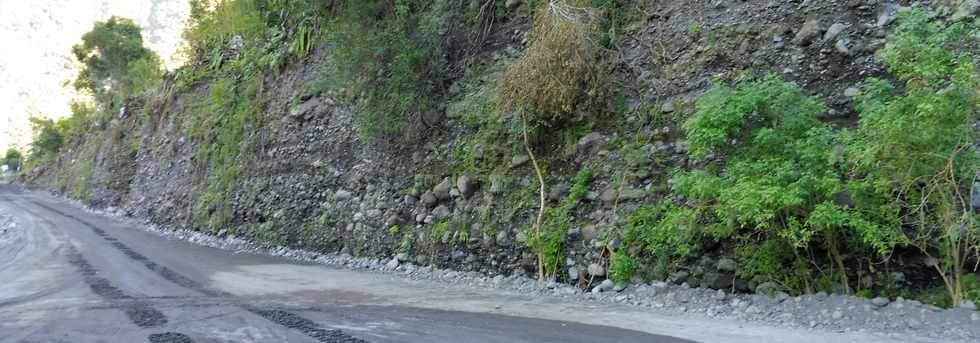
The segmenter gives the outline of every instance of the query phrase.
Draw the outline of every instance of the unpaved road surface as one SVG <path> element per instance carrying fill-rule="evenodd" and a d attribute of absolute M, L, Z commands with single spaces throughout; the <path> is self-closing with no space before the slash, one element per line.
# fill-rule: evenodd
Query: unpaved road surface
<path fill-rule="evenodd" d="M 606 304 L 571 304 L 549 297 L 527 297 L 496 292 L 453 289 L 433 282 L 407 280 L 394 275 L 346 270 L 295 262 L 280 258 L 214 249 L 158 236 L 133 225 L 97 215 L 51 197 L 0 184 L 0 342 L 579 342 L 894 342 L 892 338 L 854 333 L 847 334 L 778 328 L 727 320 L 671 316 L 625 306 Z"/>

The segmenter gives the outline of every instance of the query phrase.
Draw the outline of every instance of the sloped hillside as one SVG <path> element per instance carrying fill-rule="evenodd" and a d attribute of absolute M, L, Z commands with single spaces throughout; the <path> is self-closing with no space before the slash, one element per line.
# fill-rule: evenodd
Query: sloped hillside
<path fill-rule="evenodd" d="M 25 182 L 65 194 L 96 207 L 115 207 L 159 225 L 249 238 L 269 244 L 489 273 L 532 275 L 593 289 L 651 279 L 740 292 L 787 293 L 836 292 L 867 296 L 916 297 L 945 306 L 979 300 L 977 198 L 971 195 L 976 169 L 977 77 L 977 1 L 888 2 L 873 0 L 825 1 L 543 1 L 321 2 L 230 1 L 212 11 L 193 12 L 189 34 L 194 55 L 189 65 L 165 76 L 160 86 L 133 96 L 120 110 L 87 118 L 89 127 L 21 177 Z"/>

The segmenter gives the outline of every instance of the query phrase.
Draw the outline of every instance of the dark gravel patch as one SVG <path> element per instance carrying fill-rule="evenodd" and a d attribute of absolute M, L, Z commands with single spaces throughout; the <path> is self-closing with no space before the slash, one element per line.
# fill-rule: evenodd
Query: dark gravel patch
<path fill-rule="evenodd" d="M 195 341 L 189 337 L 183 334 L 174 332 L 167 332 L 165 333 L 153 334 L 148 337 L 149 343 L 194 343 Z"/>
<path fill-rule="evenodd" d="M 67 252 L 68 262 L 76 268 L 84 277 L 84 281 L 96 295 L 112 303 L 123 311 L 133 324 L 143 328 L 158 327 L 166 325 L 168 321 L 166 316 L 161 312 L 153 307 L 150 303 L 140 300 L 133 296 L 126 293 L 114 285 L 107 279 L 97 276 L 98 272 L 77 250 L 74 246 L 69 246 Z"/>

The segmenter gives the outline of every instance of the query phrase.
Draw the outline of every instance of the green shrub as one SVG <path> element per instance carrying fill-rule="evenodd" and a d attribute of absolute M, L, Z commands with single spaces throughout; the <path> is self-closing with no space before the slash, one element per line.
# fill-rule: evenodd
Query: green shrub
<path fill-rule="evenodd" d="M 227 1 L 207 0 L 190 0 L 190 13 L 186 28 L 183 33 L 183 37 L 187 45 L 187 55 L 194 62 L 216 57 L 220 59 L 226 44 L 237 36 L 243 43 L 257 40 L 265 33 L 266 27 L 264 19 L 259 11 L 258 0 L 231 0 Z"/>
<path fill-rule="evenodd" d="M 691 200 L 695 207 L 707 209 L 698 215 L 718 238 L 739 240 L 746 244 L 777 239 L 793 249 L 809 249 L 812 242 L 821 242 L 843 284 L 847 287 L 849 278 L 840 249 L 846 246 L 854 253 L 868 251 L 887 256 L 893 247 L 903 241 L 902 233 L 879 216 L 852 209 L 839 201 L 846 188 L 844 176 L 839 171 L 839 152 L 834 131 L 816 118 L 826 109 L 816 98 L 806 96 L 796 85 L 771 77 L 762 79 L 743 81 L 733 86 L 720 85 L 698 101 L 696 114 L 683 124 L 692 156 L 703 165 L 700 169 L 676 174 L 673 190 Z M 796 253 L 797 259 L 811 259 Z M 811 291 L 811 284 L 804 287 Z"/>
<path fill-rule="evenodd" d="M 188 67 L 177 71 L 179 83 L 185 86 L 216 74 L 229 74 L 248 79 L 261 72 L 276 71 L 292 58 L 303 58 L 311 52 L 317 40 L 322 37 L 321 27 L 326 18 L 326 2 L 310 0 L 230 0 L 226 1 L 192 0 L 188 24 L 184 31 L 185 53 L 190 59 Z"/>
<path fill-rule="evenodd" d="M 453 232 L 453 228 L 451 225 L 450 221 L 442 221 L 433 225 L 429 233 L 429 239 L 432 244 L 438 244 L 442 238 L 445 234 Z"/>
<path fill-rule="evenodd" d="M 975 144 L 980 138 L 974 126 L 980 119 L 980 75 L 975 68 L 976 48 L 980 42 L 980 28 L 976 21 L 959 23 L 943 28 L 944 24 L 930 21 L 928 14 L 917 9 L 901 13 L 896 33 L 881 55 L 885 67 L 901 81 L 900 87 L 881 79 L 868 79 L 856 105 L 860 115 L 858 129 L 844 133 L 847 140 L 847 159 L 851 173 L 849 187 L 859 212 L 870 213 L 906 230 L 909 243 L 937 262 L 931 263 L 945 283 L 954 305 L 964 297 L 963 276 L 968 258 L 980 245 L 980 227 L 977 214 L 970 209 L 969 192 L 980 166 Z"/>
<path fill-rule="evenodd" d="M 639 266 L 635 259 L 625 252 L 616 252 L 611 255 L 609 269 L 610 279 L 619 284 L 623 284 L 631 280 L 638 270 Z"/>
<path fill-rule="evenodd" d="M 706 168 L 699 172 L 680 174 L 675 188 L 678 192 L 703 203 L 713 203 L 714 212 L 722 222 L 739 227 L 767 231 L 797 247 L 805 247 L 814 235 L 830 230 L 847 227 L 860 231 L 877 229 L 865 227 L 843 207 L 834 202 L 834 196 L 843 189 L 843 180 L 834 168 L 838 158 L 834 153 L 834 135 L 830 128 L 816 119 L 826 109 L 816 98 L 806 97 L 797 86 L 771 77 L 758 81 L 742 82 L 734 87 L 720 86 L 699 101 L 697 113 L 683 125 L 694 157 L 707 162 Z M 894 243 L 894 237 L 872 237 L 867 243 L 885 253 Z M 724 162 L 706 160 L 709 154 L 725 157 Z M 714 192 L 706 190 L 704 186 L 716 188 Z"/>
<path fill-rule="evenodd" d="M 936 287 L 927 288 L 911 294 L 908 292 L 903 293 L 903 296 L 916 299 L 922 302 L 945 308 L 953 308 L 955 303 L 952 298 L 948 289 L 944 284 Z M 975 304 L 980 304 L 980 274 L 972 273 L 968 273 L 963 275 L 961 279 L 963 290 L 963 295 L 961 301 L 971 301 Z"/>
<path fill-rule="evenodd" d="M 802 291 L 810 281 L 810 269 L 805 262 L 796 258 L 793 247 L 778 239 L 771 239 L 758 243 L 745 243 L 735 248 L 735 258 L 738 263 L 737 276 L 746 280 L 755 280 L 759 282 L 775 282 L 788 291 Z"/>
<path fill-rule="evenodd" d="M 34 135 L 31 145 L 30 160 L 40 160 L 49 157 L 53 158 L 61 148 L 64 143 L 64 136 L 57 126 L 55 120 L 34 117 L 30 118 Z"/>
<path fill-rule="evenodd" d="M 0 158 L 0 164 L 6 165 L 10 171 L 15 172 L 19 171 L 21 167 L 23 160 L 23 156 L 19 149 L 13 148 L 9 148 L 6 153 L 2 160 Z"/>
<path fill-rule="evenodd" d="M 365 137 L 380 138 L 414 137 L 429 124 L 425 122 L 425 115 L 434 110 L 439 91 L 438 86 L 446 77 L 443 72 L 446 66 L 440 33 L 448 24 L 449 18 L 456 13 L 457 4 L 444 0 L 414 2 L 403 0 L 391 1 L 369 0 L 338 3 L 338 14 L 330 21 L 326 39 L 332 44 L 331 61 L 322 73 L 321 89 L 332 87 L 351 87 L 353 96 L 361 106 L 356 117 L 358 126 Z"/>
<path fill-rule="evenodd" d="M 467 75 L 460 97 L 447 106 L 447 116 L 458 117 L 469 131 L 464 137 L 464 143 L 458 144 L 450 160 L 455 162 L 455 169 L 457 173 L 467 172 L 481 174 L 492 174 L 506 167 L 506 159 L 511 157 L 514 151 L 518 149 L 514 125 L 499 109 L 494 99 L 497 82 L 507 61 L 502 60 L 485 68 L 471 68 L 470 73 L 478 76 Z"/>
<path fill-rule="evenodd" d="M 64 172 L 70 176 L 70 181 L 73 185 L 69 195 L 73 198 L 87 203 L 91 198 L 91 185 L 94 174 L 95 162 L 99 150 L 103 141 L 100 139 L 96 142 L 90 142 L 82 147 L 85 149 L 72 165 L 68 166 Z"/>
<path fill-rule="evenodd" d="M 624 245 L 628 246 L 638 244 L 655 259 L 655 273 L 664 274 L 670 271 L 677 260 L 689 255 L 699 247 L 698 216 L 695 210 L 665 202 L 652 206 L 644 206 L 639 208 L 630 216 L 623 239 Z"/>
<path fill-rule="evenodd" d="M 963 275 L 962 280 L 964 292 L 964 299 L 970 300 L 975 304 L 980 304 L 980 274 L 973 273 Z"/>

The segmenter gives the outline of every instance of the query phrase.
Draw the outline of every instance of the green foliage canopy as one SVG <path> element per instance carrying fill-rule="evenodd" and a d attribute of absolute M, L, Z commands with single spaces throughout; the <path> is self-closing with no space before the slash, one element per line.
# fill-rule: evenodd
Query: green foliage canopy
<path fill-rule="evenodd" d="M 18 149 L 14 148 L 9 148 L 6 153 L 4 157 L 0 162 L 0 164 L 7 165 L 9 169 L 15 172 L 20 170 L 22 164 L 23 158 L 22 153 Z"/>
<path fill-rule="evenodd" d="M 771 77 L 756 81 L 743 82 L 733 87 L 721 86 L 700 100 L 697 113 L 684 124 L 693 157 L 706 163 L 704 169 L 678 174 L 673 189 L 701 205 L 710 206 L 722 229 L 728 232 L 778 237 L 793 247 L 804 248 L 818 235 L 841 234 L 858 238 L 867 246 L 882 254 L 886 254 L 903 239 L 893 226 L 883 225 L 839 201 L 846 182 L 838 170 L 840 148 L 830 127 L 816 119 L 826 108 L 815 98 L 806 96 L 796 85 Z M 709 155 L 724 158 L 709 159 Z"/>
<path fill-rule="evenodd" d="M 56 154 L 61 148 L 64 142 L 64 138 L 55 121 L 50 119 L 32 117 L 30 119 L 34 133 L 34 138 L 31 145 L 31 160 L 39 159 Z"/>
<path fill-rule="evenodd" d="M 843 134 L 847 141 L 850 181 L 848 186 L 855 196 L 857 208 L 864 213 L 887 214 L 895 226 L 903 227 L 910 243 L 935 260 L 932 264 L 943 279 L 955 305 L 964 297 L 963 280 L 964 266 L 971 252 L 980 251 L 980 226 L 977 214 L 970 209 L 969 191 L 980 170 L 980 158 L 975 145 L 980 139 L 975 126 L 980 120 L 980 75 L 975 66 L 980 38 L 980 26 L 977 20 L 957 23 L 945 28 L 939 23 L 931 21 L 928 14 L 919 10 L 902 12 L 894 38 L 887 46 L 881 58 L 887 68 L 904 85 L 896 86 L 884 79 L 868 79 L 856 106 L 861 116 L 858 128 Z"/>
<path fill-rule="evenodd" d="M 129 19 L 114 16 L 106 21 L 96 23 L 91 31 L 83 35 L 82 42 L 71 49 L 75 57 L 83 66 L 74 84 L 76 89 L 89 92 L 109 110 L 121 105 L 126 98 L 156 85 L 162 76 L 159 57 L 155 53 L 143 46 L 141 28 Z"/>
<path fill-rule="evenodd" d="M 323 73 L 325 86 L 351 87 L 353 95 L 362 104 L 357 120 L 362 134 L 367 137 L 387 139 L 408 137 L 435 123 L 425 123 L 426 115 L 434 109 L 439 90 L 438 86 L 445 78 L 446 61 L 440 34 L 450 23 L 449 19 L 457 13 L 453 4 L 445 0 L 421 1 L 389 0 L 369 0 L 338 4 L 338 14 L 330 21 L 326 39 L 333 45 L 333 60 Z"/>

